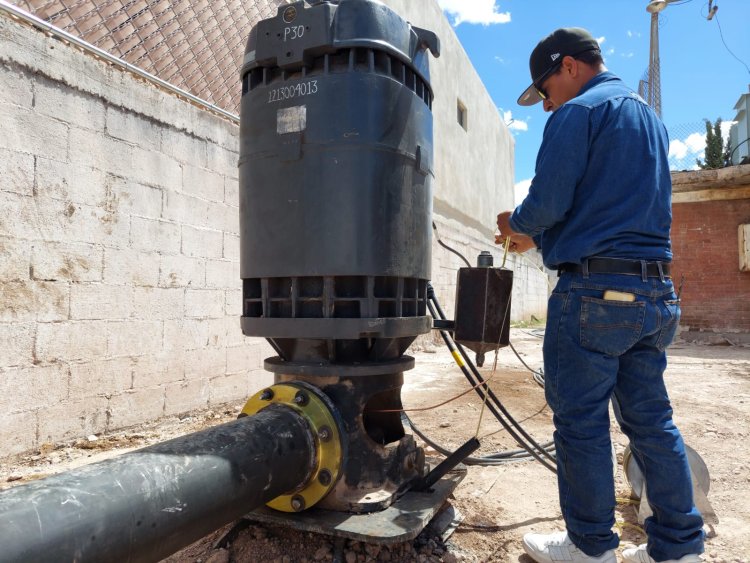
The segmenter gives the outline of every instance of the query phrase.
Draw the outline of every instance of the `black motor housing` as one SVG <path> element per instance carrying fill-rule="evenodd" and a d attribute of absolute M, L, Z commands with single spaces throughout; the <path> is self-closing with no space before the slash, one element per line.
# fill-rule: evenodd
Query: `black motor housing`
<path fill-rule="evenodd" d="M 266 336 L 283 359 L 302 361 L 376 361 L 398 358 L 417 335 L 431 330 L 426 310 L 426 284 L 431 272 L 431 231 L 433 164 L 432 99 L 426 50 L 439 54 L 438 40 L 433 33 L 412 26 L 386 6 L 374 0 L 342 0 L 338 2 L 296 3 L 280 7 L 276 17 L 259 22 L 251 31 L 242 68 L 242 92 L 240 130 L 240 265 L 243 282 L 243 333 L 249 336 Z"/>

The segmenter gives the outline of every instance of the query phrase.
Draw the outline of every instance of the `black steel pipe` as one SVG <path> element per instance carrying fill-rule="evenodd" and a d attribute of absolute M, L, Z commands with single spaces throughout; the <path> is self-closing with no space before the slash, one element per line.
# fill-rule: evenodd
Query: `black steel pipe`
<path fill-rule="evenodd" d="M 157 561 L 282 494 L 289 492 L 306 482 L 315 460 L 315 444 L 308 425 L 302 415 L 283 405 L 271 405 L 254 415 L 2 492 L 0 500 L 0 560 L 26 563 L 39 561 L 114 562 Z"/>

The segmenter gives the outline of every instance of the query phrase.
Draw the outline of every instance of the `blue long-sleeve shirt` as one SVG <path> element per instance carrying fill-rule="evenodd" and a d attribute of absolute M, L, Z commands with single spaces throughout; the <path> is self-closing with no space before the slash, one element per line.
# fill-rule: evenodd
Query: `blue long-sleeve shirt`
<path fill-rule="evenodd" d="M 591 79 L 574 98 L 561 106 L 548 118 L 537 159 L 535 174 L 528 195 L 511 216 L 510 225 L 515 231 L 532 236 L 541 249 L 545 265 L 553 270 L 563 263 L 582 263 L 583 259 L 595 256 L 670 261 L 672 257 L 670 238 L 671 214 L 671 179 L 668 162 L 668 137 L 665 127 L 649 106 L 611 72 L 603 72 Z"/>

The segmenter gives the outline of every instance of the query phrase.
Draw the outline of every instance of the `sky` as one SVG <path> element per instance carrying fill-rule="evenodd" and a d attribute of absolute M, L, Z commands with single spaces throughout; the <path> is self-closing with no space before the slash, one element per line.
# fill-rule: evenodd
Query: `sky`
<path fill-rule="evenodd" d="M 528 66 L 529 55 L 540 39 L 560 27 L 585 27 L 600 43 L 607 68 L 636 90 L 648 66 L 651 16 L 646 10 L 647 0 L 438 0 L 466 52 L 515 139 L 515 162 L 516 204 L 522 200 L 534 175 L 535 160 L 548 114 L 543 111 L 541 103 L 530 107 L 517 106 L 516 99 L 531 82 Z M 705 120 L 723 119 L 725 133 L 736 112 L 733 107 L 750 86 L 750 0 L 720 0 L 712 2 L 712 7 L 718 7 L 713 18 L 708 21 L 709 0 L 675 0 L 660 13 L 659 37 L 662 101 L 662 118 L 670 134 L 670 156 L 679 169 L 694 169 L 696 158 L 702 158 L 705 145 Z"/>

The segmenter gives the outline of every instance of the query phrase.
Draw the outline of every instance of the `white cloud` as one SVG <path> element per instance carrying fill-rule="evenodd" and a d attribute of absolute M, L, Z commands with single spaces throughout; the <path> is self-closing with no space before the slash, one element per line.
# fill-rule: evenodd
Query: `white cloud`
<path fill-rule="evenodd" d="M 620 56 L 624 58 L 631 58 L 635 55 L 634 54 L 633 52 L 630 52 L 626 53 L 621 53 Z"/>
<path fill-rule="evenodd" d="M 507 23 L 511 21 L 511 17 L 510 12 L 500 13 L 496 4 L 496 0 L 438 0 L 440 6 L 447 14 L 453 18 L 452 25 L 457 26 L 463 23 L 487 25 Z"/>
<path fill-rule="evenodd" d="M 706 137 L 705 133 L 693 133 L 685 139 L 685 143 L 687 147 L 691 153 L 696 153 L 700 152 L 704 150 L 706 145 Z"/>
<path fill-rule="evenodd" d="M 606 51 L 606 55 L 609 56 L 613 55 L 615 52 L 615 48 L 610 48 L 610 49 Z"/>
<path fill-rule="evenodd" d="M 641 37 L 641 33 L 636 31 L 636 32 L 629 30 L 627 32 L 627 36 L 630 38 L 636 37 L 634 38 L 639 38 Z"/>
<path fill-rule="evenodd" d="M 670 160 L 670 168 L 676 170 L 697 169 L 696 163 L 696 159 L 704 159 L 705 155 L 706 137 L 705 133 L 700 133 L 696 132 L 689 135 L 684 140 L 676 139 L 670 140 L 668 156 Z"/>
<path fill-rule="evenodd" d="M 495 56 L 494 58 L 498 63 L 502 64 L 506 64 L 506 60 L 499 56 Z"/>
<path fill-rule="evenodd" d="M 602 36 L 596 39 L 596 40 L 600 46 L 606 41 L 606 37 L 604 36 Z"/>
<path fill-rule="evenodd" d="M 500 108 L 499 109 L 502 115 L 502 118 L 509 130 L 514 131 L 528 131 L 528 122 L 514 118 L 513 118 L 511 110 L 505 111 Z"/>
<path fill-rule="evenodd" d="M 514 189 L 514 203 L 517 207 L 525 198 L 528 193 L 532 180 L 531 178 L 522 180 L 515 184 Z"/>

